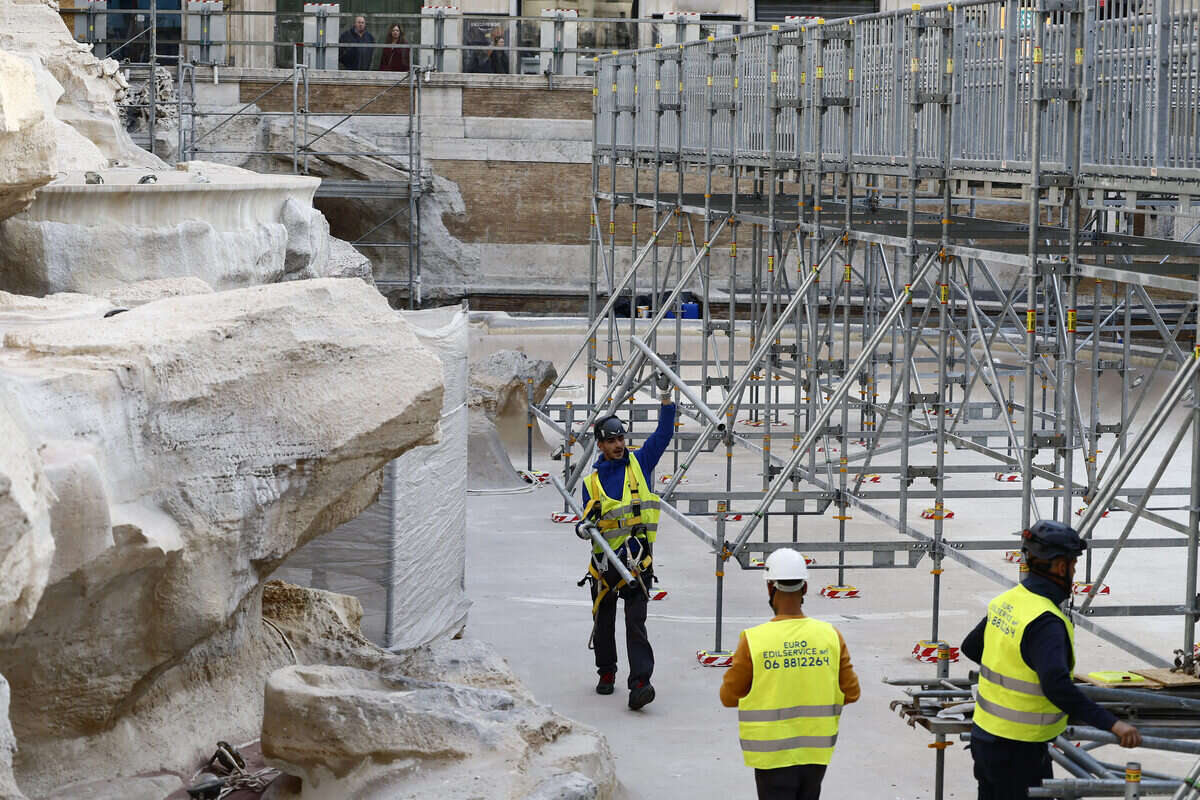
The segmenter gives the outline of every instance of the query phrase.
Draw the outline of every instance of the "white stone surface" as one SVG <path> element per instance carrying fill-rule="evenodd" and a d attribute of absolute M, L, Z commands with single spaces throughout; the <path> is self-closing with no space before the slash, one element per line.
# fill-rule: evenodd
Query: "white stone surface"
<path fill-rule="evenodd" d="M 46 0 L 0 0 L 0 49 L 25 59 L 35 72 L 39 98 L 56 143 L 55 170 L 87 170 L 105 167 L 112 160 L 143 167 L 162 167 L 161 160 L 134 145 L 122 125 L 114 102 L 126 89 L 115 60 L 97 60 L 87 45 L 76 43 L 57 10 L 57 4 Z"/>
<path fill-rule="evenodd" d="M 147 281 L 197 279 L 218 290 L 289 280 L 322 277 L 370 277 L 369 263 L 338 246 L 336 259 L 331 259 L 329 228 L 324 216 L 310 205 L 319 179 L 305 176 L 257 174 L 240 168 L 203 162 L 189 162 L 174 170 L 148 172 L 144 169 L 112 168 L 98 171 L 105 183 L 85 185 L 83 173 L 71 172 L 40 190 L 28 210 L 0 223 L 0 287 L 34 296 L 55 292 L 112 293 L 129 284 Z M 156 176 L 156 182 L 137 183 L 145 175 Z"/>
<path fill-rule="evenodd" d="M 0 220 L 24 209 L 33 199 L 35 189 L 53 179 L 55 146 L 50 124 L 46 123 L 42 106 L 38 97 L 36 80 L 32 67 L 22 59 L 0 50 Z"/>
<path fill-rule="evenodd" d="M 14 538 L 22 520 L 34 520 L 61 545 L 52 569 L 46 547 L 29 549 L 21 575 L 36 575 L 31 555 L 41 556 L 51 578 L 23 631 L 0 637 L 0 670 L 13 686 L 12 723 L 21 747 L 14 763 L 19 784 L 33 796 L 97 775 L 132 775 L 167 766 L 182 771 L 218 738 L 251 737 L 260 718 L 261 681 L 285 651 L 278 637 L 257 627 L 261 583 L 288 552 L 359 513 L 375 497 L 383 464 L 436 435 L 441 403 L 441 367 L 375 290 L 361 281 L 325 279 L 161 299 L 104 319 L 109 301 L 78 297 L 11 300 L 1 318 L 0 393 L 13 407 L 12 415 L 0 415 L 0 473 L 11 480 L 9 492 L 1 492 L 4 630 L 22 621 L 22 602 L 7 571 L 30 534 Z M 36 322 L 38 306 L 59 321 Z"/>

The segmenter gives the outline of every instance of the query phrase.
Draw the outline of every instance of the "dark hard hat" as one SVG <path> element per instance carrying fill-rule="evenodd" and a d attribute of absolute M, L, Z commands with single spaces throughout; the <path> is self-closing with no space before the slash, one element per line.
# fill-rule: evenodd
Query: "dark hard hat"
<path fill-rule="evenodd" d="M 1023 539 L 1022 548 L 1033 558 L 1043 560 L 1051 560 L 1055 558 L 1077 558 L 1087 547 L 1087 542 L 1070 526 L 1054 520 L 1040 520 L 1022 534 Z"/>
<path fill-rule="evenodd" d="M 625 429 L 620 419 L 615 414 L 602 418 L 594 424 L 594 432 L 595 438 L 599 441 L 614 439 L 625 434 Z"/>

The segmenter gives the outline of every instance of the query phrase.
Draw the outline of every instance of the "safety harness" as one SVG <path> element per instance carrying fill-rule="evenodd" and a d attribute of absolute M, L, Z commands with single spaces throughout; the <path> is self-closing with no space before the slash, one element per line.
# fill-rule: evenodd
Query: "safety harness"
<path fill-rule="evenodd" d="M 619 534 L 623 539 L 613 551 L 633 577 L 639 589 L 648 597 L 649 591 L 642 578 L 643 574 L 650 570 L 653 560 L 648 547 L 646 522 L 642 515 L 643 502 L 637 480 L 631 467 L 626 467 L 626 480 L 631 500 L 628 505 L 621 505 L 606 514 L 601 513 L 604 495 L 597 473 L 589 477 L 589 502 L 584 511 L 584 519 L 592 521 L 607 539 Z M 597 614 L 601 603 L 610 592 L 618 592 L 630 584 L 607 562 L 603 552 L 593 552 L 586 574 L 576 583 L 580 587 L 589 582 L 595 589 L 595 597 L 592 608 L 593 626 L 587 648 L 593 649 Z"/>

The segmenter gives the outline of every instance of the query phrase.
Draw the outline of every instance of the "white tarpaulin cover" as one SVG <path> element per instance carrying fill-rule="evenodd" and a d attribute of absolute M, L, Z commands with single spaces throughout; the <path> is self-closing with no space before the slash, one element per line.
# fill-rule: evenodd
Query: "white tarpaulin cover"
<path fill-rule="evenodd" d="M 458 632 L 465 623 L 469 604 L 464 591 L 467 470 L 468 313 L 458 306 L 401 313 L 421 341 L 442 359 L 445 384 L 440 441 L 434 445 L 414 448 L 387 466 L 381 498 L 356 518 L 294 552 L 276 574 L 282 580 L 359 597 L 364 609 L 363 632 L 373 641 L 393 649 L 409 649 Z"/>

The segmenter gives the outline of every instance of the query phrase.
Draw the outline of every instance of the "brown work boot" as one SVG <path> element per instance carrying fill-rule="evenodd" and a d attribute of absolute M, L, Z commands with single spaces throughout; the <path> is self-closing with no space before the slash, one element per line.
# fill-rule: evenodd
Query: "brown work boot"
<path fill-rule="evenodd" d="M 610 695 L 614 693 L 615 687 L 615 682 L 616 674 L 611 672 L 601 674 L 595 690 L 597 694 L 604 695 Z"/>

